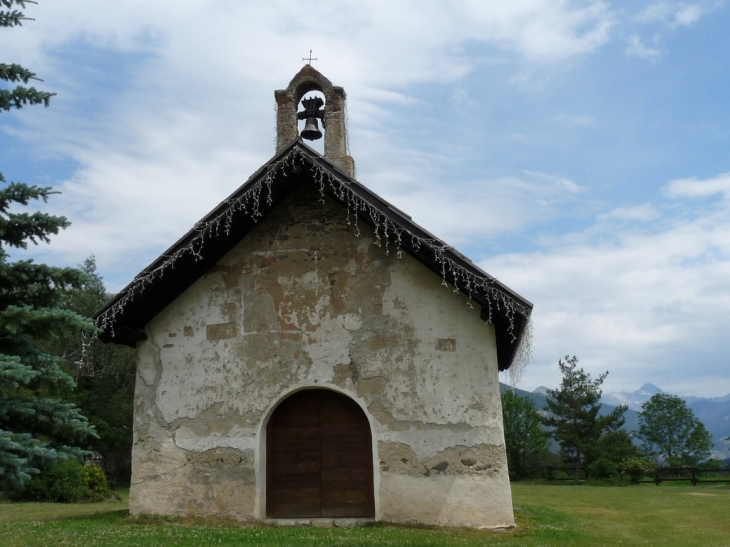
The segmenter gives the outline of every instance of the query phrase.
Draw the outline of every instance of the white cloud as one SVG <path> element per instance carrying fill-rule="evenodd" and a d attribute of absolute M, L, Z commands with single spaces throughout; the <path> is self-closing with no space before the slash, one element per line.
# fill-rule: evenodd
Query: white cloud
<path fill-rule="evenodd" d="M 650 4 L 636 14 L 635 18 L 638 22 L 645 23 L 660 21 L 665 21 L 671 17 L 675 10 L 675 5 L 670 2 L 661 1 Z"/>
<path fill-rule="evenodd" d="M 522 232 L 537 222 L 541 223 L 560 215 L 552 203 L 566 194 L 558 187 L 546 188 L 530 180 L 514 178 L 501 178 L 481 181 L 472 181 L 460 188 L 454 188 L 452 192 L 445 191 L 442 185 L 421 186 L 418 191 L 400 194 L 393 193 L 392 201 L 413 215 L 414 220 L 450 243 L 457 245 L 495 239 L 506 234 Z"/>
<path fill-rule="evenodd" d="M 622 220 L 643 222 L 647 222 L 656 219 L 660 216 L 660 212 L 651 204 L 646 204 L 638 206 L 619 207 L 598 216 L 598 221 Z"/>
<path fill-rule="evenodd" d="M 727 375 L 726 351 L 720 349 L 726 339 L 726 318 L 730 316 L 730 210 L 726 203 L 720 213 L 696 210 L 692 216 L 684 213 L 670 221 L 657 215 L 653 205 L 616 209 L 602 216 L 634 219 L 649 223 L 656 218 L 653 228 L 643 233 L 627 230 L 614 233 L 616 226 L 601 221 L 582 235 L 566 235 L 563 242 L 539 252 L 498 256 L 483 262 L 483 267 L 535 303 L 534 365 L 527 371 L 531 390 L 541 384 L 555 386 L 559 381 L 556 360 L 567 354 L 576 354 L 592 375 L 610 370 L 606 389 L 623 389 L 650 381 L 689 394 L 723 395 L 729 390 L 727 385 L 713 385 L 711 379 Z M 705 196 L 728 191 L 728 175 L 722 175 L 706 181 L 674 181 L 667 185 L 669 195 L 674 198 Z M 682 388 L 678 371 L 689 371 L 695 386 Z M 602 230 L 611 231 L 609 237 L 603 238 Z"/>
<path fill-rule="evenodd" d="M 24 32 L 48 49 L 80 37 L 95 47 L 135 51 L 153 50 L 197 78 L 208 74 L 224 74 L 218 68 L 229 65 L 230 75 L 243 69 L 253 76 L 259 71 L 271 72 L 272 60 L 288 57 L 297 62 L 312 48 L 322 67 L 350 67 L 348 80 L 361 76 L 370 83 L 422 81 L 459 78 L 469 67 L 469 62 L 459 55 L 461 45 L 470 41 L 497 45 L 531 59 L 558 60 L 591 51 L 607 42 L 615 17 L 608 3 L 598 0 L 586 2 L 559 0 L 516 0 L 509 2 L 476 0 L 450 1 L 445 0 L 388 2 L 381 0 L 360 1 L 336 0 L 318 2 L 317 9 L 293 9 L 287 0 L 272 0 L 265 3 L 250 1 L 225 1 L 159 0 L 151 4 L 133 0 L 116 4 L 111 18 L 107 4 L 93 0 L 70 0 L 62 3 L 49 3 L 33 11 L 38 20 Z M 388 58 L 389 71 L 380 61 Z M 224 55 L 210 55 L 214 51 L 228 53 Z"/>
<path fill-rule="evenodd" d="M 684 26 L 690 26 L 701 18 L 704 10 L 699 5 L 683 5 L 678 9 L 674 15 L 674 20 L 677 25 Z"/>
<path fill-rule="evenodd" d="M 640 36 L 635 34 L 629 37 L 627 46 L 625 52 L 627 55 L 649 60 L 657 60 L 662 55 L 662 51 L 658 48 L 653 48 L 646 45 Z"/>
<path fill-rule="evenodd" d="M 695 198 L 711 196 L 717 194 L 722 194 L 726 199 L 730 199 L 730 173 L 724 173 L 707 180 L 699 180 L 695 178 L 679 179 L 671 181 L 666 190 L 667 195 L 671 197 L 690 197 Z"/>
<path fill-rule="evenodd" d="M 384 180 L 408 179 L 402 160 L 409 152 L 382 130 L 394 108 L 419 106 L 417 99 L 402 91 L 408 85 L 423 82 L 442 84 L 463 78 L 479 61 L 463 52 L 476 44 L 515 56 L 517 63 L 553 64 L 605 45 L 615 18 L 609 4 L 601 1 L 532 0 L 498 1 L 409 0 L 402 2 L 338 0 L 318 2 L 317 9 L 291 9 L 291 2 L 160 0 L 153 3 L 131 0 L 115 4 L 112 18 L 107 4 L 93 0 L 71 0 L 28 7 L 34 22 L 25 26 L 5 54 L 34 68 L 59 95 L 50 115 L 21 117 L 29 133 L 16 130 L 48 155 L 61 154 L 79 165 L 62 187 L 63 197 L 55 201 L 75 225 L 55 242 L 51 251 L 77 262 L 94 251 L 101 265 L 117 256 L 142 253 L 173 240 L 273 154 L 273 90 L 285 86 L 311 47 L 319 61 L 314 65 L 348 90 L 351 129 L 367 135 L 370 130 L 378 143 L 366 142 L 357 159 L 372 157 L 375 149 L 392 149 L 399 160 L 378 170 Z M 133 64 L 127 79 L 102 87 L 122 66 L 95 66 L 92 85 L 99 86 L 93 114 L 79 122 L 89 93 L 74 77 L 91 68 L 56 55 L 71 48 L 110 53 L 109 60 L 121 53 Z M 428 197 L 412 196 L 428 210 Z M 491 191 L 491 203 L 500 202 L 499 191 Z M 443 226 L 455 235 L 457 226 Z M 481 226 L 488 232 L 496 223 Z M 574 190 L 566 180 L 563 188 Z"/>
<path fill-rule="evenodd" d="M 638 13 L 635 18 L 639 23 L 646 23 L 661 22 L 673 26 L 690 26 L 696 22 L 703 16 L 713 10 L 721 6 L 722 2 L 711 1 L 687 3 L 689 2 L 672 2 L 660 1 L 649 5 Z"/>
<path fill-rule="evenodd" d="M 639 11 L 632 18 L 639 31 L 644 32 L 647 26 L 652 29 L 652 37 L 649 44 L 637 31 L 628 37 L 628 44 L 625 50 L 625 54 L 656 62 L 664 53 L 658 45 L 667 37 L 681 27 L 690 27 L 717 9 L 724 7 L 725 0 L 702 0 L 691 2 L 672 2 L 663 0 L 650 4 Z"/>
<path fill-rule="evenodd" d="M 412 150 L 404 155 L 402 149 L 395 154 L 379 148 L 370 161 L 365 159 L 369 166 L 358 178 L 380 195 L 412 216 L 413 220 L 450 244 L 460 247 L 493 241 L 511 234 L 522 233 L 568 214 L 563 205 L 575 202 L 575 196 L 586 190 L 567 178 L 538 172 L 525 171 L 521 177 L 511 176 L 452 181 L 448 187 L 443 184 L 448 178 L 449 164 L 459 162 L 447 157 L 438 158 Z"/>
<path fill-rule="evenodd" d="M 564 177 L 533 171 L 525 171 L 525 174 L 529 177 L 537 181 L 543 182 L 548 184 L 554 188 L 566 191 L 570 194 L 577 194 L 586 191 L 585 187 L 581 186 L 570 180 Z"/>

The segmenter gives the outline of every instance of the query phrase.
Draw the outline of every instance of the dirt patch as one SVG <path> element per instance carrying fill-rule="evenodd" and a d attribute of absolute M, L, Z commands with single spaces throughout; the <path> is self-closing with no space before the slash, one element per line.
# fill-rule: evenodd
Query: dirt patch
<path fill-rule="evenodd" d="M 693 496 L 704 496 L 715 497 L 718 495 L 716 494 L 693 492 L 694 493 L 688 493 L 688 495 Z"/>

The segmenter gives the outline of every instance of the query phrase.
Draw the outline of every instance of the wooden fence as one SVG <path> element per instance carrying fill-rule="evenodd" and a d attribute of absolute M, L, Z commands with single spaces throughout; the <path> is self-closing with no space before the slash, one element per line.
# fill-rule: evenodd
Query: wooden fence
<path fill-rule="evenodd" d="M 653 481 L 643 481 L 646 482 L 653 482 L 658 485 L 665 481 L 691 481 L 694 486 L 699 483 L 730 482 L 730 469 L 702 469 L 691 467 L 693 468 L 660 468 L 655 472 Z"/>
<path fill-rule="evenodd" d="M 575 471 L 575 467 L 563 467 L 544 466 L 540 467 L 528 467 L 516 469 L 514 473 L 511 477 L 512 480 L 519 480 L 522 478 L 546 478 L 550 480 L 574 480 Z M 585 480 L 588 476 L 587 471 L 585 467 L 581 467 L 582 476 L 579 477 L 579 480 Z M 565 476 L 562 475 L 564 471 Z M 557 477 L 555 473 L 558 473 Z"/>
<path fill-rule="evenodd" d="M 654 483 L 658 485 L 666 481 L 689 481 L 694 485 L 702 483 L 730 482 L 730 469 L 703 469 L 691 467 L 685 468 L 661 468 L 656 470 L 652 479 L 640 481 L 646 483 Z M 516 481 L 526 478 L 543 478 L 551 480 L 574 480 L 575 467 L 561 467 L 545 466 L 543 467 L 528 467 L 510 470 L 510 479 Z M 584 480 L 588 478 L 587 470 L 581 466 L 579 480 Z"/>

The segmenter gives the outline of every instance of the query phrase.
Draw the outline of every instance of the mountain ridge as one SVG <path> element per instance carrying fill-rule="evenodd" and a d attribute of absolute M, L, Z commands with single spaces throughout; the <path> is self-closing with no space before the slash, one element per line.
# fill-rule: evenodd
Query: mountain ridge
<path fill-rule="evenodd" d="M 638 412 L 642 410 L 641 405 L 657 393 L 668 393 L 651 383 L 644 383 L 638 390 L 631 392 L 623 391 L 604 393 L 601 399 L 603 403 L 616 406 L 619 404 L 628 404 L 629 408 Z M 730 392 L 727 395 L 719 397 L 708 397 L 685 396 L 677 395 L 689 405 L 702 401 L 708 401 L 714 403 L 721 403 L 730 402 Z"/>
<path fill-rule="evenodd" d="M 730 444 L 722 439 L 730 436 L 730 394 L 725 396 L 709 398 L 697 397 L 681 397 L 698 418 L 705 426 L 713 438 L 714 446 L 713 456 L 724 458 L 730 457 Z M 619 405 L 624 405 L 628 407 L 625 417 L 626 421 L 624 429 L 630 432 L 639 430 L 639 414 L 642 410 L 641 405 L 648 400 L 656 393 L 666 393 L 654 384 L 645 383 L 638 390 L 631 392 L 622 391 L 603 394 L 601 398 L 601 415 L 606 414 Z M 500 390 L 514 389 L 517 394 L 527 397 L 533 401 L 538 410 L 546 409 L 546 393 L 548 388 L 541 386 L 530 392 L 509 386 L 500 382 Z"/>

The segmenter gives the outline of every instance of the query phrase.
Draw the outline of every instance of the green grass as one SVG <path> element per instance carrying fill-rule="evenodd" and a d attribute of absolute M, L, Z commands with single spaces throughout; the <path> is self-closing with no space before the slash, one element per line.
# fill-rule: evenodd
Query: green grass
<path fill-rule="evenodd" d="M 648 484 L 624 487 L 549 485 L 518 483 L 512 485 L 517 526 L 514 530 L 500 532 L 384 525 L 356 528 L 281 528 L 262 526 L 244 526 L 228 520 L 198 519 L 131 518 L 127 516 L 127 499 L 91 504 L 0 503 L 0 543 L 1 547 L 50 546 L 108 547 L 119 546 L 206 546 L 211 545 L 312 547 L 317 546 L 469 547 L 484 546 L 593 546 L 730 547 L 730 487 L 726 484 L 693 486 L 676 484 L 657 486 Z"/>
<path fill-rule="evenodd" d="M 530 527 L 531 513 L 537 513 L 531 532 L 537 536 L 549 531 L 548 518 L 540 515 L 544 511 L 554 512 L 558 527 L 564 533 L 565 545 L 692 546 L 707 546 L 730 547 L 730 488 L 727 484 L 695 486 L 675 484 L 658 486 L 650 484 L 623 487 L 514 485 L 513 494 L 516 516 Z M 526 518 L 520 518 L 522 508 Z M 534 545 L 528 541 L 523 545 Z"/>

